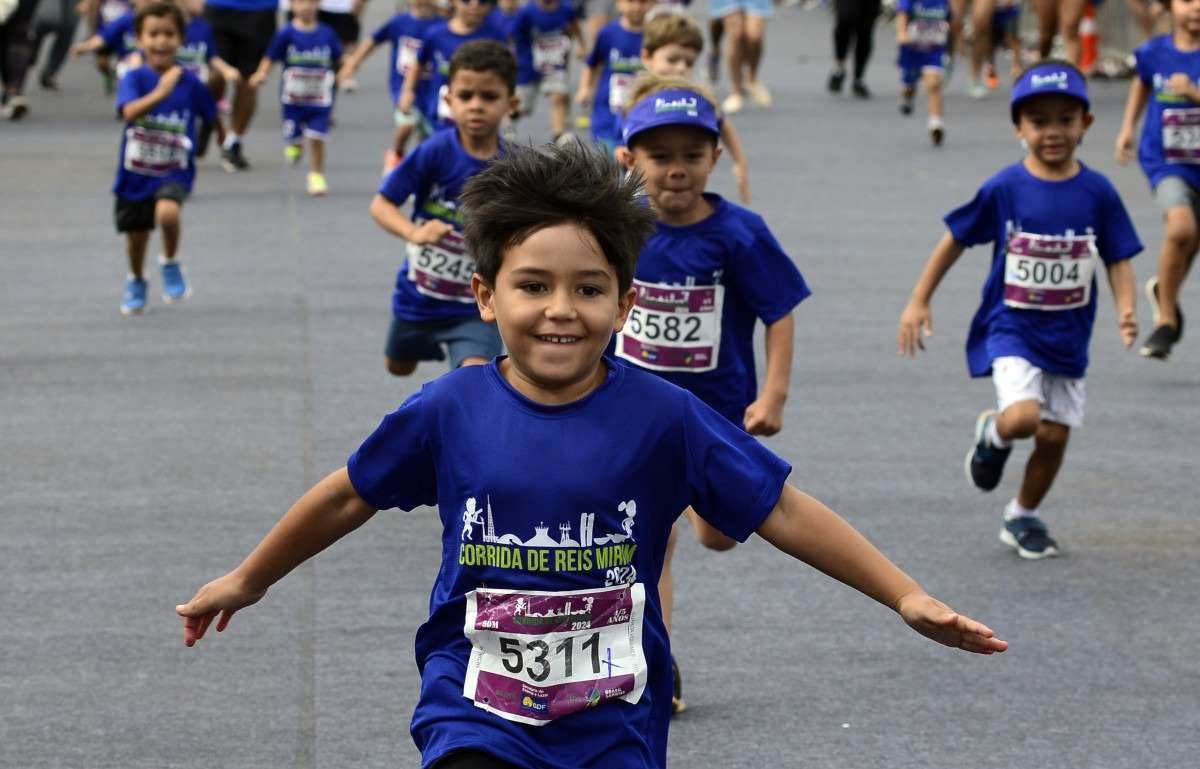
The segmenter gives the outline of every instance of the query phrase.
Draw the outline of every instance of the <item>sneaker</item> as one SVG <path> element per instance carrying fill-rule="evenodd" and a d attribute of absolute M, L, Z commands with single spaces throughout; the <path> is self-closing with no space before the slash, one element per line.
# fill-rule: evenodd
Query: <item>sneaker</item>
<path fill-rule="evenodd" d="M 60 90 L 60 86 L 56 78 L 56 77 L 46 74 L 42 74 L 39 78 L 39 83 L 42 90 L 56 92 Z"/>
<path fill-rule="evenodd" d="M 1033 560 L 1059 556 L 1058 543 L 1049 535 L 1047 527 L 1040 518 L 1032 516 L 1021 516 L 1005 522 L 999 534 L 1000 540 L 1006 545 L 1015 549 L 1020 557 Z"/>
<path fill-rule="evenodd" d="M 177 260 L 162 260 L 160 264 L 160 271 L 163 284 L 163 301 L 168 304 L 181 302 L 191 296 L 191 288 L 180 265 Z"/>
<path fill-rule="evenodd" d="M 28 114 L 29 108 L 27 99 L 22 95 L 18 94 L 10 97 L 5 105 L 3 109 L 3 117 L 11 121 L 17 121 L 23 118 Z"/>
<path fill-rule="evenodd" d="M 104 94 L 111 96 L 115 93 L 116 79 L 115 75 L 110 69 L 105 69 L 100 72 L 102 78 Z"/>
<path fill-rule="evenodd" d="M 899 110 L 902 115 L 907 116 L 911 116 L 914 110 L 913 103 L 913 95 L 901 95 L 899 102 Z"/>
<path fill-rule="evenodd" d="M 988 64 L 985 75 L 985 85 L 988 90 L 995 90 L 999 88 L 1000 84 L 1000 80 L 994 66 Z"/>
<path fill-rule="evenodd" d="M 747 86 L 752 100 L 757 107 L 764 109 L 771 108 L 773 101 L 772 96 L 768 88 L 760 81 L 754 81 Z"/>
<path fill-rule="evenodd" d="M 685 701 L 682 698 L 682 679 L 678 666 L 672 654 L 671 661 L 672 679 L 673 683 L 672 702 L 672 716 L 681 713 L 687 708 Z"/>
<path fill-rule="evenodd" d="M 142 313 L 145 308 L 148 285 L 146 280 L 132 277 L 127 279 L 119 310 L 122 315 L 128 316 Z"/>
<path fill-rule="evenodd" d="M 976 80 L 973 80 L 968 83 L 967 92 L 970 97 L 977 100 L 983 99 L 987 97 L 988 93 L 987 87 L 982 83 Z"/>
<path fill-rule="evenodd" d="M 403 157 L 397 153 L 391 148 L 387 148 L 384 153 L 383 166 L 381 175 L 385 177 L 402 162 Z"/>
<path fill-rule="evenodd" d="M 326 195 L 328 191 L 328 186 L 325 178 L 323 174 L 316 172 L 310 172 L 307 176 L 307 193 L 311 196 L 317 197 Z"/>
<path fill-rule="evenodd" d="M 1139 351 L 1142 356 L 1166 361 L 1169 357 L 1172 347 L 1178 342 L 1182 335 L 1180 330 L 1167 325 L 1159 325 L 1152 332 Z M 1180 312 L 1178 315 L 1181 325 L 1183 316 Z"/>
<path fill-rule="evenodd" d="M 1002 476 L 1004 465 L 1011 451 L 1011 446 L 1007 448 L 998 448 L 992 445 L 988 438 L 989 429 L 997 414 L 995 410 L 985 410 L 978 417 L 975 432 L 975 441 L 973 447 L 966 453 L 965 470 L 968 481 L 981 491 L 992 491 L 999 483 Z"/>
<path fill-rule="evenodd" d="M 829 75 L 827 83 L 827 88 L 829 92 L 836 93 L 840 93 L 842 89 L 845 80 L 846 74 L 845 70 L 841 69 L 835 69 Z"/>
<path fill-rule="evenodd" d="M 934 117 L 930 117 L 928 124 L 928 129 L 932 144 L 936 147 L 941 145 L 945 136 L 945 130 L 944 125 L 940 118 Z"/>
<path fill-rule="evenodd" d="M 284 157 L 290 164 L 295 165 L 302 159 L 303 153 L 303 149 L 301 145 L 297 144 L 287 144 L 284 149 Z"/>
<path fill-rule="evenodd" d="M 861 99 L 868 99 L 871 97 L 871 93 L 864 83 L 857 80 L 852 83 L 851 91 L 855 97 Z"/>
<path fill-rule="evenodd" d="M 222 149 L 222 165 L 226 171 L 232 173 L 249 169 L 250 165 L 243 156 L 241 143 L 240 141 Z"/>
<path fill-rule="evenodd" d="M 341 89 L 347 93 L 355 93 L 359 88 L 359 82 L 354 78 L 345 78 L 341 84 Z"/>
<path fill-rule="evenodd" d="M 731 93 L 722 103 L 722 109 L 725 114 L 736 114 L 742 111 L 744 107 L 744 101 L 742 95 L 735 93 Z"/>
<path fill-rule="evenodd" d="M 1158 299 L 1158 280 L 1157 276 L 1153 276 L 1146 281 L 1144 288 L 1144 292 L 1150 304 L 1152 311 L 1152 317 L 1156 325 L 1160 321 L 1160 311 Z"/>
<path fill-rule="evenodd" d="M 580 114 L 575 119 L 575 125 L 578 130 L 585 131 L 591 129 L 591 119 L 589 114 Z"/>

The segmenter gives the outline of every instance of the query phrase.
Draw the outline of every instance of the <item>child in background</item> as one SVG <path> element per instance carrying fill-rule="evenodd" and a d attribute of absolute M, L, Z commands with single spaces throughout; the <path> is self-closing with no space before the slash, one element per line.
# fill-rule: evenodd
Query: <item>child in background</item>
<path fill-rule="evenodd" d="M 403 111 L 398 107 L 406 73 L 411 70 L 421 79 L 414 93 L 415 103 L 420 104 L 428 103 L 429 77 L 416 66 L 421 51 L 423 38 L 431 28 L 443 20 L 435 12 L 433 0 L 410 0 L 407 13 L 398 13 L 374 32 L 367 43 L 348 56 L 339 73 L 339 82 L 353 77 L 362 63 L 376 48 L 386 42 L 391 46 L 391 65 L 388 70 L 390 103 L 396 130 L 391 145 L 385 150 L 383 166 L 384 176 L 400 163 L 406 153 L 409 140 L 415 132 L 418 144 L 434 131 L 430 121 L 419 108 Z"/>
<path fill-rule="evenodd" d="M 446 98 L 451 57 L 462 44 L 475 40 L 490 40 L 507 43 L 507 31 L 494 28 L 487 20 L 495 0 L 453 0 L 453 16 L 445 23 L 434 25 L 427 31 L 415 64 L 416 72 L 428 71 L 430 76 L 426 99 L 423 104 L 416 102 L 419 79 L 411 70 L 405 73 L 403 87 L 398 104 L 400 111 L 406 113 L 416 105 L 435 128 L 446 127 L 454 118 Z"/>
<path fill-rule="evenodd" d="M 106 76 L 111 71 L 117 83 L 131 69 L 141 66 L 141 60 L 138 54 L 137 34 L 135 28 L 135 11 L 131 10 L 106 23 L 92 35 L 71 47 L 71 55 L 77 57 L 92 53 L 102 54 L 104 58 L 97 60 L 97 65 Z M 106 83 L 106 89 L 110 89 L 111 85 Z M 116 65 L 110 65 L 115 58 Z"/>
<path fill-rule="evenodd" d="M 186 69 L 207 85 L 211 94 L 218 103 L 223 99 L 228 81 L 238 83 L 241 74 L 218 55 L 211 25 L 203 16 L 203 0 L 186 0 L 182 5 L 187 23 L 183 43 L 177 52 L 177 61 Z M 202 123 L 199 127 L 196 157 L 205 156 L 213 126 L 209 123 Z M 219 111 L 215 122 L 222 123 Z M 224 134 L 223 123 L 219 133 Z"/>
<path fill-rule="evenodd" d="M 264 83 L 274 62 L 283 63 L 280 91 L 286 158 L 293 164 L 302 158 L 304 137 L 309 140 L 309 171 L 306 182 L 307 193 L 311 196 L 322 196 L 328 193 L 328 184 L 323 173 L 325 140 L 329 132 L 334 103 L 335 75 L 342 59 L 342 46 L 333 29 L 317 21 L 318 0 L 291 0 L 293 21 L 276 33 L 257 69 L 247 81 L 251 87 L 258 88 Z"/>
<path fill-rule="evenodd" d="M 126 123 L 121 142 L 120 161 L 114 186 L 116 230 L 125 234 L 129 273 L 120 307 L 122 315 L 140 314 L 145 310 L 148 284 L 144 272 L 145 251 L 156 224 L 161 230 L 163 252 L 159 259 L 164 301 L 169 304 L 184 300 L 192 293 L 177 257 L 180 236 L 182 203 L 190 192 L 195 177 L 194 138 L 196 120 L 215 121 L 216 105 L 205 85 L 176 62 L 176 53 L 182 41 L 185 25 L 183 14 L 173 3 L 152 2 L 142 5 L 135 17 L 134 28 L 145 63 L 129 72 L 119 83 L 116 104 L 118 113 Z"/>
<path fill-rule="evenodd" d="M 411 375 L 421 360 L 446 360 L 447 352 L 452 370 L 464 365 L 485 364 L 501 352 L 501 341 L 494 325 L 481 321 L 470 286 L 476 263 L 472 254 L 464 248 L 458 197 L 464 183 L 500 153 L 502 144 L 498 131 L 503 120 L 515 107 L 516 62 L 508 48 L 494 40 L 475 40 L 461 46 L 450 59 L 446 100 L 454 122 L 418 146 L 384 181 L 370 207 L 371 216 L 385 230 L 407 241 L 407 256 L 398 273 L 393 298 L 393 318 L 385 350 L 386 369 L 395 376 Z M 414 200 L 412 217 L 405 216 L 400 209 L 411 196 Z"/>
<path fill-rule="evenodd" d="M 410 727 L 424 766 L 439 769 L 666 767 L 670 700 L 670 645 L 655 587 L 673 520 L 689 505 L 731 537 L 745 539 L 755 532 L 781 551 L 857 589 L 898 614 L 912 629 L 940 644 L 984 655 L 1008 648 L 991 630 L 933 598 L 837 514 L 786 482 L 791 466 L 685 391 L 602 356 L 611 336 L 624 322 L 634 299 L 630 284 L 639 246 L 650 227 L 650 211 L 636 199 L 639 176 L 623 178 L 612 161 L 576 142 L 562 148 L 516 150 L 471 180 L 464 192 L 468 243 L 480 259 L 472 282 L 479 313 L 499 326 L 511 355 L 436 378 L 387 417 L 347 461 L 299 499 L 239 567 L 202 587 L 187 603 L 176 606 L 186 646 L 194 646 L 213 624 L 226 631 L 234 613 L 261 600 L 275 582 L 385 509 L 438 505 L 439 534 L 419 546 L 440 548 L 441 562 L 414 650 L 422 684 Z"/>
<path fill-rule="evenodd" d="M 1005 508 L 1000 540 L 1027 560 L 1058 556 L 1060 548 L 1037 513 L 1062 464 L 1070 431 L 1081 426 L 1084 414 L 1087 353 L 1096 312 L 1096 268 L 1105 267 L 1116 305 L 1120 339 L 1129 348 L 1137 336 L 1134 276 L 1129 259 L 1143 249 L 1125 208 L 1109 180 L 1078 162 L 1074 154 L 1092 120 L 1084 76 L 1071 64 L 1049 60 L 1031 66 L 1019 78 L 1012 92 L 1011 117 L 1028 154 L 1022 161 L 1004 169 L 985 182 L 973 200 L 944 217 L 948 230 L 934 249 L 901 316 L 897 340 L 900 353 L 914 356 L 933 329 L 929 302 L 942 277 L 969 246 L 995 243 L 982 303 L 973 320 L 967 342 L 968 367 L 973 377 L 992 376 L 999 408 L 984 410 L 977 419 L 973 444 L 966 457 L 967 480 L 982 491 L 997 487 L 1014 440 L 1035 439 L 1018 494 Z"/>
<path fill-rule="evenodd" d="M 811 293 L 802 276 L 759 216 L 706 191 L 708 178 L 721 154 L 716 98 L 687 79 L 641 76 L 635 85 L 624 123 L 619 158 L 627 168 L 643 177 L 646 193 L 658 218 L 655 232 L 640 251 L 633 283 L 635 299 L 628 321 L 614 339 L 615 356 L 690 391 L 737 428 L 753 435 L 773 435 L 782 428 L 783 408 L 789 391 L 794 333 L 793 309 Z M 708 548 L 726 551 L 736 543 L 688 509 L 698 540 Z M 757 321 L 764 323 L 767 376 L 761 391 L 757 386 L 753 342 Z M 669 628 L 673 593 L 671 573 L 672 538 L 659 587 L 666 622 Z M 681 677 L 675 669 L 674 711 L 683 710 Z"/>
<path fill-rule="evenodd" d="M 1023 69 L 1022 45 L 1019 32 L 1021 9 L 1021 0 L 996 0 L 992 21 L 991 49 L 985 67 L 985 86 L 993 91 L 999 87 L 1000 81 L 995 63 L 996 51 L 1003 48 L 1007 48 L 1011 56 L 1010 74 L 1014 83 Z"/>
<path fill-rule="evenodd" d="M 616 0 L 620 18 L 604 27 L 600 32 L 590 53 L 577 91 L 576 102 L 581 106 L 593 105 L 590 122 L 594 141 L 604 145 L 611 153 L 615 152 L 619 139 L 617 115 L 623 110 L 637 74 L 642 68 L 641 56 L 643 23 L 646 15 L 653 5 L 653 0 Z"/>
<path fill-rule="evenodd" d="M 1168 5 L 1173 21 L 1173 33 L 1151 39 L 1135 51 L 1136 77 L 1132 80 L 1121 129 L 1116 142 L 1117 161 L 1123 164 L 1132 160 L 1135 125 L 1144 111 L 1146 118 L 1136 155 L 1153 191 L 1155 201 L 1163 211 L 1165 235 L 1159 256 L 1156 275 L 1148 280 L 1144 289 L 1153 309 L 1154 329 L 1139 351 L 1143 356 L 1166 361 L 1183 334 L 1184 316 L 1177 300 L 1200 243 L 1200 97 L 1200 0 L 1174 0 Z"/>
<path fill-rule="evenodd" d="M 575 11 L 568 0 L 531 0 L 518 11 L 507 31 L 515 48 L 518 65 L 517 95 L 520 101 L 520 117 L 527 117 L 533 114 L 539 94 L 547 95 L 551 102 L 550 129 L 552 138 L 557 141 L 566 133 L 569 108 L 569 58 L 573 41 L 579 54 L 585 53 L 585 45 Z"/>
<path fill-rule="evenodd" d="M 912 115 L 913 101 L 918 81 L 923 82 L 927 93 L 929 116 L 927 128 L 933 145 L 940 146 L 944 139 L 942 82 L 944 77 L 950 26 L 950 8 L 947 0 L 898 0 L 896 19 L 897 41 L 899 48 L 898 64 L 901 78 L 899 109 L 904 116 Z"/>

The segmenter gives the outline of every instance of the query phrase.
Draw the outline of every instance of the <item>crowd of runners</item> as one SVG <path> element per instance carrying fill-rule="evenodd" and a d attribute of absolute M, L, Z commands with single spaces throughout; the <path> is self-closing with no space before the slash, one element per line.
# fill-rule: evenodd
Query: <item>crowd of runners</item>
<path fill-rule="evenodd" d="M 162 302 L 174 305 L 192 294 L 179 254 L 184 205 L 196 180 L 198 159 L 213 151 L 229 174 L 252 169 L 242 144 L 276 67 L 284 163 L 307 163 L 307 194 L 327 196 L 326 159 L 340 93 L 358 89 L 358 69 L 379 48 L 388 56 L 386 94 L 392 132 L 381 152 L 381 181 L 368 210 L 376 225 L 404 242 L 389 326 L 377 335 L 388 373 L 408 377 L 423 363 L 444 360 L 450 369 L 388 415 L 346 462 L 298 500 L 243 562 L 177 607 L 189 647 L 263 597 L 273 583 L 384 508 L 436 507 L 443 523 L 442 563 L 416 647 L 423 688 L 411 730 L 427 767 L 663 766 L 669 718 L 684 709 L 680 669 L 671 653 L 674 544 L 684 517 L 705 547 L 725 551 L 754 534 L 893 609 L 916 631 L 941 644 L 987 655 L 1007 649 L 990 629 L 933 598 L 834 512 L 787 483 L 791 467 L 756 439 L 781 431 L 792 366 L 795 309 L 812 291 L 792 254 L 751 206 L 750 147 L 734 129 L 738 112 L 771 109 L 776 98 L 761 67 L 770 0 L 712 0 L 706 25 L 688 7 L 637 0 L 577 7 L 568 0 L 413 0 L 365 38 L 360 28 L 361 0 L 291 0 L 284 16 L 274 0 L 86 2 L 77 10 L 95 29 L 79 35 L 65 5 L 39 83 L 52 90 L 67 53 L 92 59 L 120 117 L 113 221 L 127 252 L 120 314 L 140 317 L 151 302 L 146 257 L 156 230 Z M 1019 5 L 976 0 L 969 26 L 961 0 L 901 0 L 894 6 L 899 112 L 912 115 L 918 87 L 926 90 L 931 145 L 947 143 L 945 78 L 956 57 L 969 60 L 966 93 L 980 99 L 999 87 L 996 48 L 1010 58 L 1009 116 L 1025 156 L 1007 168 L 981 169 L 977 194 L 952 211 L 898 321 L 897 350 L 915 357 L 932 329 L 931 301 L 942 277 L 970 246 L 990 246 L 992 262 L 966 343 L 969 373 L 994 380 L 997 404 L 980 412 L 963 466 L 968 481 L 983 492 L 997 488 L 1015 441 L 1034 442 L 1017 494 L 999 509 L 999 538 L 1025 560 L 1042 560 L 1061 552 L 1040 512 L 1059 471 L 1071 431 L 1083 424 L 1088 356 L 1103 272 L 1115 304 L 1119 341 L 1151 360 L 1167 360 L 1184 334 L 1179 295 L 1200 240 L 1200 0 L 1138 6 L 1137 22 L 1149 37 L 1133 54 L 1135 71 L 1112 151 L 1123 164 L 1138 159 L 1163 218 L 1162 248 L 1144 290 L 1155 320 L 1147 334 L 1138 329 L 1133 259 L 1144 246 L 1113 183 L 1075 157 L 1094 119 L 1077 34 L 1083 2 L 1039 4 L 1037 45 L 1027 51 L 1018 34 Z M 828 90 L 870 99 L 864 77 L 880 10 L 878 0 L 837 2 Z M 37 25 L 26 1 L 8 3 L 4 16 L 6 117 L 25 118 L 30 108 L 22 89 Z M 740 201 L 728 201 L 707 188 L 721 156 L 727 154 Z M 754 332 L 761 323 L 765 372 L 756 373 Z M 517 137 L 550 135 L 542 146 Z"/>

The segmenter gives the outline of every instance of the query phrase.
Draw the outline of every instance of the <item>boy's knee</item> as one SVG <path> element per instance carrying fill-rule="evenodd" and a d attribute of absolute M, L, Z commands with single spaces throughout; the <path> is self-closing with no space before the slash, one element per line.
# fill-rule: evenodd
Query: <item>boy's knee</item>
<path fill-rule="evenodd" d="M 1176 207 L 1167 211 L 1166 219 L 1165 236 L 1172 246 L 1180 250 L 1190 253 L 1195 250 L 1197 243 L 1197 226 L 1195 218 L 1189 207 Z"/>
<path fill-rule="evenodd" d="M 1041 405 L 1036 399 L 1015 403 L 1006 408 L 1001 415 L 1001 419 L 1003 430 L 1008 435 L 1001 435 L 1007 440 L 1017 438 L 1027 438 L 1037 435 L 1041 424 Z"/>
<path fill-rule="evenodd" d="M 1061 450 L 1065 448 L 1069 440 L 1070 428 L 1066 425 L 1060 423 L 1048 421 L 1041 421 L 1038 427 L 1036 438 L 1037 443 L 1042 446 Z"/>
<path fill-rule="evenodd" d="M 399 360 L 393 359 L 389 357 L 385 357 L 385 362 L 388 372 L 396 376 L 407 376 L 412 374 L 417 367 L 417 361 Z"/>
<path fill-rule="evenodd" d="M 180 220 L 180 206 L 177 201 L 168 199 L 161 199 L 156 201 L 155 210 L 155 216 L 156 220 L 160 226 L 174 226 L 178 224 Z"/>

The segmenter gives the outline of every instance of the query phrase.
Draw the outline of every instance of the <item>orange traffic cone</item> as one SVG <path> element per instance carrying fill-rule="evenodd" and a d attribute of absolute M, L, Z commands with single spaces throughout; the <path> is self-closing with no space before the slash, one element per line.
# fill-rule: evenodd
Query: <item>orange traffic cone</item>
<path fill-rule="evenodd" d="M 1095 6 L 1088 2 L 1079 27 L 1080 51 L 1078 66 L 1085 75 L 1091 75 L 1097 63 L 1099 56 L 1099 38 Z"/>

